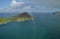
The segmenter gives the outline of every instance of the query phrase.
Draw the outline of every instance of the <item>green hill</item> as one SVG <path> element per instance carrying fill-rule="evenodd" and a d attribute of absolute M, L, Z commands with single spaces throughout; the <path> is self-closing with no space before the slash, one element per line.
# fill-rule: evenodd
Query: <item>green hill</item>
<path fill-rule="evenodd" d="M 19 14 L 15 16 L 13 16 L 9 18 L 0 18 L 0 24 L 5 24 L 9 22 L 13 22 L 20 21 L 18 22 L 22 21 L 31 20 L 33 19 L 33 16 L 30 15 L 26 12 Z"/>

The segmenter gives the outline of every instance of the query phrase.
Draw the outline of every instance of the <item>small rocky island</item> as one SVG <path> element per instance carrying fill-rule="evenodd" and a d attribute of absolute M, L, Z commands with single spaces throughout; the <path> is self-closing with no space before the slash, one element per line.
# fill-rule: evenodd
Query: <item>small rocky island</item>
<path fill-rule="evenodd" d="M 60 15 L 60 11 L 57 11 L 52 14 L 54 15 Z"/>
<path fill-rule="evenodd" d="M 32 20 L 33 18 L 33 16 L 32 16 L 26 12 L 23 12 L 23 13 L 13 16 L 9 18 L 0 18 L 0 24 L 5 24 L 11 22 L 18 22 L 23 21 Z"/>

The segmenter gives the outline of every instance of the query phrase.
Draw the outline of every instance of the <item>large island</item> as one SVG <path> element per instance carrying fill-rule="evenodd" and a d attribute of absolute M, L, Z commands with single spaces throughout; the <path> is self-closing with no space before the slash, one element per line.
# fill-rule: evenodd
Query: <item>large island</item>
<path fill-rule="evenodd" d="M 33 18 L 34 17 L 30 15 L 26 12 L 22 13 L 11 17 L 9 18 L 0 18 L 0 24 L 6 24 L 10 22 L 18 22 L 23 21 L 32 20 Z"/>

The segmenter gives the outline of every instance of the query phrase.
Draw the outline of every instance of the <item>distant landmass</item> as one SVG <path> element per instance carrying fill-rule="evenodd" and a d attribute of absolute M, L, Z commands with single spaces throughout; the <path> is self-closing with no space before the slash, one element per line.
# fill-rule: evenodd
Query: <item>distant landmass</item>
<path fill-rule="evenodd" d="M 60 11 L 57 11 L 52 14 L 54 15 L 60 15 Z"/>
<path fill-rule="evenodd" d="M 33 16 L 32 16 L 26 12 L 23 12 L 23 13 L 13 16 L 9 18 L 0 18 L 0 24 L 5 24 L 11 22 L 18 22 L 22 21 L 31 20 L 33 19 Z"/>

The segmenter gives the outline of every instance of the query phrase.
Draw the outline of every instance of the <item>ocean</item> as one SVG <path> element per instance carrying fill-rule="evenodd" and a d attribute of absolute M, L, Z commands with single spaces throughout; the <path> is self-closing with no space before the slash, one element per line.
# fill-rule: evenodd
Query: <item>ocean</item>
<path fill-rule="evenodd" d="M 6 24 L 1 25 L 0 23 L 0 39 L 60 39 L 60 16 L 55 16 L 51 14 L 53 13 L 32 13 L 32 15 L 33 15 L 35 19 L 33 20 L 26 21 L 22 22 L 11 22 L 7 24 Z M 8 17 L 15 15 L 17 14 L 15 13 L 9 13 L 11 14 L 7 13 L 0 13 L 0 16 L 1 18 Z"/>

